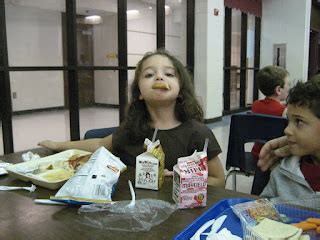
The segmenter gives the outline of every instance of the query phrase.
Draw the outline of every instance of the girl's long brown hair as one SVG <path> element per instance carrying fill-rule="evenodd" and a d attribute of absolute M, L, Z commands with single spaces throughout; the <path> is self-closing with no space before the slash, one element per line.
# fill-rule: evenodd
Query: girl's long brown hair
<path fill-rule="evenodd" d="M 146 138 L 151 129 L 150 123 L 151 119 L 144 100 L 139 100 L 140 92 L 138 84 L 141 74 L 143 63 L 152 56 L 159 55 L 167 57 L 172 63 L 176 71 L 180 86 L 180 91 L 176 102 L 175 113 L 178 120 L 182 122 L 192 118 L 203 122 L 203 111 L 195 96 L 194 89 L 191 78 L 191 76 L 187 70 L 179 60 L 164 49 L 159 49 L 155 51 L 147 53 L 138 63 L 135 71 L 135 75 L 131 90 L 132 95 L 132 99 L 128 109 L 126 117 L 121 127 L 123 127 L 130 141 L 140 141 Z"/>

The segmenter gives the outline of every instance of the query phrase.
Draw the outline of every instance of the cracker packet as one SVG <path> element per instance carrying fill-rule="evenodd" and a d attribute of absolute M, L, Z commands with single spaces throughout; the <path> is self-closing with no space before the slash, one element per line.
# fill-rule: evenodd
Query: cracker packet
<path fill-rule="evenodd" d="M 110 153 L 105 147 L 101 147 L 93 153 L 88 162 L 83 165 L 76 173 L 76 174 L 67 181 L 56 194 L 55 196 L 50 197 L 51 200 L 76 205 L 81 205 L 95 203 L 103 203 L 112 202 L 111 196 L 115 189 L 120 173 L 126 170 L 126 165 L 117 157 Z"/>
<path fill-rule="evenodd" d="M 144 142 L 144 148 L 146 151 L 136 157 L 136 170 L 135 183 L 135 187 L 140 188 L 156 190 L 159 190 L 164 182 L 164 169 L 165 155 L 159 140 L 155 141 L 154 140 L 157 132 L 156 128 L 152 141 L 146 138 Z"/>
<path fill-rule="evenodd" d="M 241 203 L 235 205 L 231 207 L 233 211 L 239 218 L 244 223 L 249 226 L 254 226 L 256 225 L 264 219 L 267 218 L 272 220 L 279 221 L 281 222 L 283 217 L 281 216 L 273 204 L 267 199 L 257 199 L 257 200 Z"/>

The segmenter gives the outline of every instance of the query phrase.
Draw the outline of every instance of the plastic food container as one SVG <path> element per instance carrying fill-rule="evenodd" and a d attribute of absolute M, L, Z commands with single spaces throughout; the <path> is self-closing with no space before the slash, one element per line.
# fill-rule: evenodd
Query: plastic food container
<path fill-rule="evenodd" d="M 91 152 L 84 151 L 75 149 L 71 149 L 55 154 L 45 157 L 38 159 L 20 163 L 12 165 L 9 165 L 6 169 L 9 175 L 24 181 L 31 182 L 39 186 L 54 190 L 60 188 L 74 173 L 70 166 L 69 160 L 78 157 L 87 156 L 91 154 Z M 56 174 L 65 174 L 63 180 L 56 180 L 47 176 L 50 174 L 53 176 Z"/>
<path fill-rule="evenodd" d="M 287 219 L 287 223 L 294 223 L 302 221 L 308 218 L 320 218 L 320 196 L 316 195 L 312 195 L 310 196 L 305 196 L 305 197 L 290 201 L 286 201 L 278 198 L 275 198 L 271 200 L 278 212 Z M 251 240 L 262 240 L 262 238 L 256 235 L 254 231 L 252 230 L 252 226 L 248 226 L 245 221 L 240 221 L 242 222 L 244 239 Z M 309 235 L 311 240 L 316 239 L 320 239 L 320 235 L 317 236 L 315 230 L 312 230 L 302 233 L 306 235 Z"/>

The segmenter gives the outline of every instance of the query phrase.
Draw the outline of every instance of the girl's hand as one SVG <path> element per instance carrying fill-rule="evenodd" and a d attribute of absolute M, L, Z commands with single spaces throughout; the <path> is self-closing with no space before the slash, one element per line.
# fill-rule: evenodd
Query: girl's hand
<path fill-rule="evenodd" d="M 58 144 L 59 146 L 58 142 L 54 142 L 50 140 L 45 140 L 40 142 L 39 141 L 38 146 L 40 146 L 46 148 L 53 151 L 59 151 L 59 147 Z"/>
<path fill-rule="evenodd" d="M 277 161 L 281 158 L 290 155 L 289 146 L 288 147 L 287 137 L 285 136 L 281 136 L 283 137 L 276 138 L 269 141 L 265 144 L 264 145 L 261 150 L 259 156 L 259 160 L 257 164 L 261 169 L 262 171 L 266 171 L 267 170 Z"/>
<path fill-rule="evenodd" d="M 165 176 L 169 176 L 172 177 L 173 175 L 173 171 L 169 171 L 168 169 L 164 169 L 164 174 Z"/>

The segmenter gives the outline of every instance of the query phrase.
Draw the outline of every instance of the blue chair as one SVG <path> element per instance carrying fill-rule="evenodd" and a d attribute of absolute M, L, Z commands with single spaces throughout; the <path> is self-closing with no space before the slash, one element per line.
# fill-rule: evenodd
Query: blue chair
<path fill-rule="evenodd" d="M 226 178 L 226 182 L 230 175 L 233 175 L 233 190 L 236 190 L 236 175 L 240 174 L 241 175 L 250 176 L 255 174 L 256 167 L 256 163 L 251 153 L 251 149 L 246 153 L 244 144 L 251 142 L 257 142 L 264 143 L 271 139 L 284 135 L 284 130 L 288 123 L 287 118 L 261 114 L 255 114 L 251 112 L 246 112 L 244 113 L 238 113 L 231 116 L 230 130 L 226 163 L 226 169 L 228 172 Z M 254 194 L 257 192 L 262 191 L 268 181 L 268 179 L 258 182 L 256 184 L 257 191 L 252 193 Z M 268 178 L 268 173 L 267 176 L 263 176 L 263 178 Z"/>
<path fill-rule="evenodd" d="M 118 127 L 111 127 L 109 128 L 104 128 L 92 129 L 87 131 L 84 136 L 84 139 L 97 138 L 102 138 L 107 136 L 113 133 Z"/>

